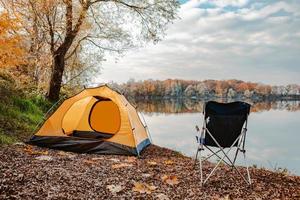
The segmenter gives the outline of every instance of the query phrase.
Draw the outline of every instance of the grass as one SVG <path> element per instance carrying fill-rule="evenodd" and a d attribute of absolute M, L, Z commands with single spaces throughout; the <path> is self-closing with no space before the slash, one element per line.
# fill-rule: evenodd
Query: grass
<path fill-rule="evenodd" d="M 11 144 L 16 142 L 17 140 L 13 137 L 9 136 L 5 134 L 3 133 L 5 132 L 0 131 L 0 144 Z"/>
<path fill-rule="evenodd" d="M 0 119 L 1 137 L 0 144 L 7 144 L 12 143 L 19 139 L 24 139 L 30 136 L 36 126 L 42 119 L 44 113 L 43 108 L 36 104 L 36 102 L 31 99 L 27 99 L 26 97 L 12 96 L 10 103 L 0 101 Z"/>
<path fill-rule="evenodd" d="M 8 74 L 4 74 L 1 71 L 0 76 L 0 140 L 0 144 L 10 144 L 22 140 L 26 140 L 33 132 L 38 123 L 42 120 L 44 113 L 48 110 L 51 105 L 43 96 L 37 95 L 33 95 L 26 93 L 22 90 L 17 88 L 16 84 L 12 78 Z"/>

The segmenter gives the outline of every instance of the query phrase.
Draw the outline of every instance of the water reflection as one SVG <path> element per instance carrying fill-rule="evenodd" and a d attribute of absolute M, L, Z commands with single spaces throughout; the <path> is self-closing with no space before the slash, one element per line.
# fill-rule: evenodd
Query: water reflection
<path fill-rule="evenodd" d="M 251 165 L 254 164 L 260 167 L 265 167 L 271 169 L 281 167 L 286 168 L 294 174 L 300 174 L 300 158 L 299 154 L 300 150 L 298 143 L 300 140 L 299 130 L 300 130 L 300 101 L 277 101 L 275 102 L 250 102 L 253 106 L 249 119 L 247 138 L 246 144 L 249 161 Z M 193 156 L 196 149 L 195 134 L 195 125 L 202 125 L 203 118 L 202 113 L 203 102 L 191 101 L 185 101 L 167 100 L 165 101 L 140 101 L 136 102 L 139 110 L 145 113 L 145 117 L 152 137 L 155 144 L 179 151 L 189 156 Z M 243 166 L 242 159 L 237 162 Z"/>
<path fill-rule="evenodd" d="M 135 100 L 134 103 L 137 106 L 139 111 L 146 113 L 189 113 L 202 112 L 205 100 L 180 99 L 166 99 L 162 100 Z M 265 101 L 261 102 L 249 101 L 245 102 L 252 104 L 251 112 L 258 112 L 274 110 L 300 111 L 300 101 Z M 221 102 L 231 102 L 235 100 L 222 100 L 215 100 Z"/>

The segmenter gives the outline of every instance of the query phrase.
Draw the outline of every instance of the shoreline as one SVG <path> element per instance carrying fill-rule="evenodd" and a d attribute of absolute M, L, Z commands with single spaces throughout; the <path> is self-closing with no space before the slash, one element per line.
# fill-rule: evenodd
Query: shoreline
<path fill-rule="evenodd" d="M 172 150 L 152 145 L 145 149 L 138 160 L 134 157 L 113 155 L 81 154 L 59 151 L 20 144 L 18 145 L 4 145 L 0 151 L 0 198 L 7 199 L 15 198 L 20 199 L 59 199 L 63 198 L 70 199 L 181 199 L 285 199 L 295 199 L 300 198 L 300 176 L 287 175 L 283 173 L 278 173 L 263 169 L 256 169 L 250 166 L 250 172 L 252 176 L 253 186 L 248 186 L 237 174 L 232 172 L 226 165 L 222 166 L 204 187 L 200 187 L 200 179 L 199 170 L 193 168 L 193 159 Z M 203 168 L 206 173 L 215 165 L 206 161 Z M 244 167 L 237 167 L 244 173 Z"/>
<path fill-rule="evenodd" d="M 272 96 L 260 97 L 262 96 L 250 97 L 248 98 L 243 96 L 239 97 L 235 97 L 207 96 L 183 96 L 185 95 L 179 96 L 130 96 L 129 94 L 128 99 L 133 99 L 139 101 L 145 101 L 174 100 L 180 101 L 184 100 L 201 101 L 215 100 L 228 101 L 226 100 L 233 101 L 242 101 L 261 102 L 267 102 L 286 101 L 299 101 L 300 99 L 300 95 L 296 96 L 297 95 L 287 96 Z"/>

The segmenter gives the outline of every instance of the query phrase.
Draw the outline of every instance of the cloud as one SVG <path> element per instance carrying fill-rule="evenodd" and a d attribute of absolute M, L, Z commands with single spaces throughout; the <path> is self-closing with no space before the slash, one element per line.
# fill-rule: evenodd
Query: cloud
<path fill-rule="evenodd" d="M 181 6 L 179 13 L 181 19 L 169 26 L 166 38 L 156 45 L 150 44 L 143 48 L 129 52 L 116 63 L 114 59 L 109 57 L 107 62 L 103 63 L 103 70 L 98 80 L 124 82 L 130 78 L 141 79 L 163 79 L 170 78 L 193 79 L 230 79 L 232 78 L 274 84 L 300 83 L 300 5 L 295 1 L 261 1 L 235 0 L 225 1 L 191 0 Z"/>

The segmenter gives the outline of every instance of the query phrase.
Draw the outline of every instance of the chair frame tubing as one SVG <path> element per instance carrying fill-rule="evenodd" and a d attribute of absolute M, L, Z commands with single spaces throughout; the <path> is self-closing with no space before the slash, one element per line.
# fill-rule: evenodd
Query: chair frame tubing
<path fill-rule="evenodd" d="M 194 167 L 195 167 L 197 163 L 198 157 L 199 155 L 199 164 L 200 170 L 201 186 L 202 186 L 206 183 L 213 174 L 222 161 L 236 171 L 243 179 L 248 185 L 251 185 L 252 183 L 250 175 L 248 163 L 246 158 L 245 143 L 247 128 L 248 114 L 245 121 L 244 126 L 240 134 L 232 144 L 226 152 L 225 153 L 225 148 L 222 147 L 213 136 L 207 128 L 206 126 L 205 113 L 202 114 L 204 114 L 204 118 L 203 125 L 200 136 L 199 140 L 197 136 L 197 142 L 199 143 L 195 157 Z M 205 179 L 204 180 L 203 173 L 203 166 L 202 162 L 212 157 L 212 156 L 216 156 L 220 159 Z M 241 173 L 235 165 L 236 160 L 239 152 L 243 153 L 244 162 L 246 166 L 247 174 L 247 178 Z M 205 134 L 208 133 L 213 140 L 215 142 L 219 149 L 216 151 L 214 151 L 206 145 L 204 144 Z M 236 147 L 235 155 L 233 159 L 233 161 L 229 158 L 228 154 L 232 149 L 237 142 L 238 144 Z M 205 158 L 202 158 L 202 153 L 205 149 L 205 148 L 209 150 L 212 154 L 211 154 Z M 222 157 L 218 155 L 219 151 L 223 153 L 223 157 Z M 196 127 L 196 128 L 198 135 L 200 131 L 197 125 Z"/>

